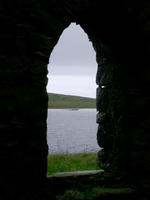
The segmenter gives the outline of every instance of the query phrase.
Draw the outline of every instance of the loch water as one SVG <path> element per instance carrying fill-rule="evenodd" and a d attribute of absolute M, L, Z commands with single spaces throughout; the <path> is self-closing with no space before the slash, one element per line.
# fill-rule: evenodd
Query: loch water
<path fill-rule="evenodd" d="M 96 136 L 97 132 L 96 115 L 96 109 L 48 109 L 47 128 L 47 141 L 49 149 L 49 154 L 68 153 L 73 153 L 92 152 L 97 152 L 100 148 L 97 143 Z"/>

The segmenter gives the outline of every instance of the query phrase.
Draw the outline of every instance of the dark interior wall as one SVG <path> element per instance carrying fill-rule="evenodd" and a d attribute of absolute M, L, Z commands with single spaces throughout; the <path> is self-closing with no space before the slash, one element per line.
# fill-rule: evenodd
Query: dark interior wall
<path fill-rule="evenodd" d="M 99 162 L 101 167 L 113 173 L 133 179 L 148 179 L 149 169 L 150 165 L 148 157 L 150 156 L 149 145 L 150 140 L 148 120 L 149 116 L 149 109 L 147 108 L 149 96 L 148 92 L 149 90 L 149 60 L 148 60 L 150 40 L 149 29 L 149 12 L 150 14 L 149 7 L 150 5 L 148 1 L 97 1 L 96 7 L 93 7 L 94 11 L 92 12 L 92 7 L 85 11 L 88 13 L 80 19 L 79 22 L 83 28 L 88 34 L 90 39 L 92 42 L 97 54 L 98 69 L 96 82 L 99 86 L 97 90 L 97 111 L 98 109 L 97 121 L 99 125 L 97 136 L 98 142 L 101 147 L 103 147 L 103 150 L 99 152 Z M 139 174 L 140 169 L 144 170 Z M 88 15 L 91 11 L 93 15 Z"/>
<path fill-rule="evenodd" d="M 5 196 L 11 197 L 20 186 L 20 193 L 27 191 L 35 185 L 40 185 L 46 178 L 46 162 L 47 153 L 46 130 L 47 104 L 46 83 L 47 85 L 47 65 L 51 51 L 57 42 L 63 30 L 72 22 L 79 23 L 89 37 L 92 42 L 97 55 L 98 70 L 96 80 L 98 85 L 97 94 L 97 111 L 98 109 L 97 121 L 99 125 L 97 137 L 99 145 L 104 148 L 99 154 L 100 165 L 107 171 L 114 173 L 119 176 L 126 175 L 130 177 L 142 180 L 149 180 L 150 159 L 149 108 L 149 100 L 150 64 L 149 60 L 150 42 L 150 9 L 150 5 L 149 1 L 143 0 L 132 0 L 128 1 L 110 0 L 105 1 L 93 0 L 50 0 L 36 1 L 28 0 L 22 1 L 16 0 L 12 1 L 0 0 L 0 20 L 1 24 L 0 37 L 0 85 L 1 89 L 0 96 L 0 146 L 1 150 L 0 181 Z"/>
<path fill-rule="evenodd" d="M 16 1 L 0 1 L 0 8 L 1 12 L 0 17 L 1 26 L 0 37 L 0 64 L 1 68 L 0 73 L 1 88 L 0 99 L 0 111 L 1 115 L 0 126 L 0 132 L 1 136 L 0 143 L 1 150 L 0 181 L 0 185 L 2 189 L 2 195 L 9 199 L 21 197 L 22 195 L 28 195 L 29 191 L 34 193 L 34 188 L 37 192 L 39 186 L 41 186 L 46 179 L 47 157 L 48 148 L 46 138 L 47 99 L 48 100 L 46 91 L 47 77 L 47 66 L 49 59 L 50 53 L 57 42 L 64 28 L 69 25 L 70 21 L 61 6 L 55 1 Z"/>

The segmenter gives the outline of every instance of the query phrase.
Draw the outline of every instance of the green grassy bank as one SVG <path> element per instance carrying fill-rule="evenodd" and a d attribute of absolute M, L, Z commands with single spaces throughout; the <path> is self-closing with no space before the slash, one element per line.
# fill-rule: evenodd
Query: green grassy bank
<path fill-rule="evenodd" d="M 48 108 L 96 108 L 96 99 L 92 98 L 82 97 L 74 96 L 64 95 L 48 93 L 49 100 L 48 103 Z"/>
<path fill-rule="evenodd" d="M 74 171 L 91 170 L 99 170 L 99 168 L 96 163 L 97 155 L 97 153 L 80 153 L 76 154 L 59 154 L 49 155 L 48 158 L 48 168 L 47 175 L 49 176 L 57 172 L 69 172 Z"/>

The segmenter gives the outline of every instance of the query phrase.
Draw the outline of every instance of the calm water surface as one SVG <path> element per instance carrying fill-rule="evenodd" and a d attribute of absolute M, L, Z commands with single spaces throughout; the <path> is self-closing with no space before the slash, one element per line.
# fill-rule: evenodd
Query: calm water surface
<path fill-rule="evenodd" d="M 98 151 L 100 148 L 97 143 L 96 138 L 97 127 L 96 120 L 96 109 L 81 109 L 77 110 L 65 109 L 48 109 L 48 117 L 47 122 L 48 126 L 47 137 L 49 149 L 49 154 L 64 153 L 72 153 L 89 152 Z"/>

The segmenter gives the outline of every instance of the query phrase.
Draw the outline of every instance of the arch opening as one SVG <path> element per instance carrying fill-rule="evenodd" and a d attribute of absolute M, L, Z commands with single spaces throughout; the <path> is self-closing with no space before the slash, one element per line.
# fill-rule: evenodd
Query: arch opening
<path fill-rule="evenodd" d="M 97 129 L 96 118 L 96 85 L 95 80 L 97 68 L 96 55 L 91 43 L 89 41 L 88 37 L 80 26 L 73 23 L 66 29 L 65 29 L 53 51 L 50 57 L 48 68 L 49 72 L 48 76 L 49 80 L 47 88 L 48 93 L 52 93 L 53 97 L 51 96 L 49 99 L 49 107 L 52 107 L 48 112 L 48 118 L 47 122 L 48 126 L 47 137 L 49 148 L 49 154 L 70 153 L 97 152 L 100 148 L 97 143 L 96 136 Z M 56 109 L 57 108 L 61 109 L 62 107 L 56 103 L 51 101 L 56 101 L 56 98 L 67 98 L 68 94 L 72 96 L 72 100 L 68 101 L 77 101 L 81 99 L 80 105 L 74 105 L 74 102 L 66 102 L 67 105 L 62 105 L 67 109 L 66 112 L 63 108 L 63 111 Z M 64 126 L 66 128 L 67 125 L 67 129 L 63 130 Z M 64 95 L 59 97 L 58 94 Z M 54 131 L 55 133 L 58 136 L 54 136 Z M 52 142 L 56 143 L 53 146 Z M 95 161 L 96 164 L 96 158 Z"/>

